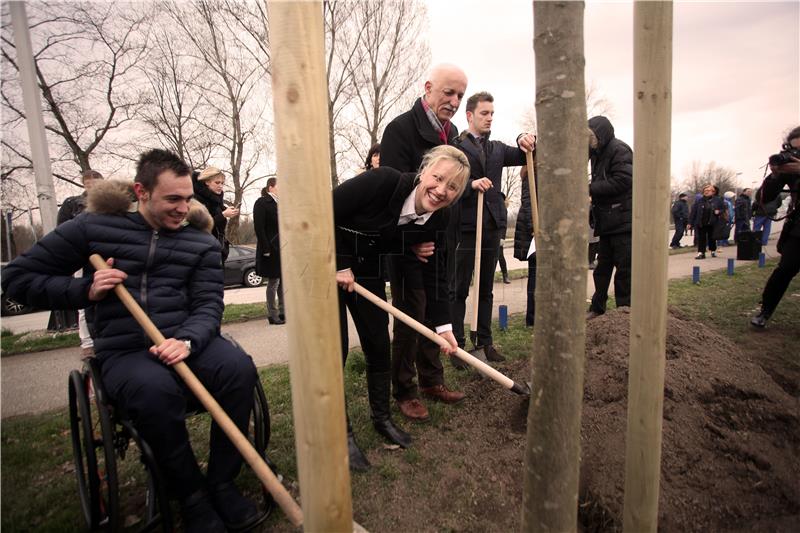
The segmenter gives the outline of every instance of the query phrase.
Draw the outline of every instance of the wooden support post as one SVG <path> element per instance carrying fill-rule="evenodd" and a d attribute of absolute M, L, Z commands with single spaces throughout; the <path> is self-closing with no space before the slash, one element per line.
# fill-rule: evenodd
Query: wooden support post
<path fill-rule="evenodd" d="M 268 2 L 269 32 L 273 71 L 272 76 L 277 155 L 277 173 L 281 180 L 279 222 L 282 250 L 282 280 L 285 284 L 286 311 L 289 340 L 291 384 L 300 491 L 306 531 L 344 532 L 353 530 L 350 479 L 348 461 L 341 349 L 339 329 L 328 133 L 327 87 L 324 54 L 322 2 L 276 2 Z"/>
<path fill-rule="evenodd" d="M 634 166 L 631 316 L 623 529 L 627 532 L 656 532 L 658 523 L 658 508 L 667 311 L 667 279 L 668 251 L 664 243 L 669 221 L 670 175 L 672 34 L 672 1 L 637 1 L 634 6 Z"/>
<path fill-rule="evenodd" d="M 584 79 L 583 2 L 534 1 L 534 45 L 536 60 L 536 112 L 538 119 L 537 157 L 539 180 L 539 225 L 536 236 L 537 262 L 536 310 L 532 366 L 532 389 L 527 424 L 522 531 L 544 531 L 573 532 L 577 529 L 578 488 L 580 447 L 580 426 L 585 348 L 587 222 L 588 218 L 587 157 L 588 145 Z"/>

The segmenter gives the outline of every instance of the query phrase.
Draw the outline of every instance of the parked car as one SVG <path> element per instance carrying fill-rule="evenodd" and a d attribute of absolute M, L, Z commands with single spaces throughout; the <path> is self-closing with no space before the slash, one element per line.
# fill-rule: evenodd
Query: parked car
<path fill-rule="evenodd" d="M 265 280 L 255 272 L 256 253 L 255 249 L 243 246 L 231 245 L 229 250 L 229 254 L 224 267 L 224 282 L 226 286 L 233 285 L 243 285 L 247 287 L 256 287 L 262 284 Z"/>

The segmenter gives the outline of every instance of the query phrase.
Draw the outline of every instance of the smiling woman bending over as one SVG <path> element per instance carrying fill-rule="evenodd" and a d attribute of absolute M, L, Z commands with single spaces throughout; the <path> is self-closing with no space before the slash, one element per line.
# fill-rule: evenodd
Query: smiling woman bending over
<path fill-rule="evenodd" d="M 333 190 L 339 296 L 339 308 L 343 362 L 349 347 L 345 307 L 350 310 L 365 355 L 369 401 L 374 429 L 388 440 L 405 448 L 411 444 L 411 437 L 393 423 L 390 416 L 391 361 L 387 314 L 365 299 L 353 293 L 355 281 L 385 300 L 385 285 L 380 271 L 381 257 L 388 254 L 413 256 L 422 263 L 420 283 L 425 287 L 427 315 L 436 331 L 452 346 L 448 353 L 454 352 L 457 346 L 450 322 L 445 261 L 445 233 L 450 212 L 445 208 L 453 204 L 463 192 L 469 173 L 469 163 L 462 152 L 452 146 L 438 146 L 424 156 L 418 175 L 402 173 L 387 167 L 370 170 L 343 183 Z M 362 470 L 369 467 L 369 462 L 357 446 L 348 421 L 348 443 L 351 469 Z M 402 291 L 403 287 L 392 287 L 392 291 Z"/>

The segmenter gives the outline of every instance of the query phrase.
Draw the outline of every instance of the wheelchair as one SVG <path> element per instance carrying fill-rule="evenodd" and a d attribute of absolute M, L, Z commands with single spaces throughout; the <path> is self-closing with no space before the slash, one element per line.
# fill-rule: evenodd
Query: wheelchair
<path fill-rule="evenodd" d="M 102 384 L 99 360 L 92 357 L 85 359 L 82 370 L 74 370 L 69 374 L 68 387 L 71 438 L 81 509 L 89 531 L 123 531 L 117 462 L 125 459 L 132 440 L 135 444 L 146 473 L 146 487 L 140 531 L 173 531 L 173 518 L 165 483 L 149 446 L 139 435 L 130 419 L 120 410 L 115 409 Z M 270 418 L 267 400 L 259 379 L 256 383 L 249 427 L 248 437 L 256 450 L 275 473 L 276 469 L 265 453 L 270 439 Z M 275 506 L 270 494 L 262 487 L 264 508 L 268 514 Z M 188 417 L 203 411 L 192 411 L 187 413 Z"/>

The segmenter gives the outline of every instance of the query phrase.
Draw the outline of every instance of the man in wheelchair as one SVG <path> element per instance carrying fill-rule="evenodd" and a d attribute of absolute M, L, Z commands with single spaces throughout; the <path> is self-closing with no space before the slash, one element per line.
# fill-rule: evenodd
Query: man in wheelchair
<path fill-rule="evenodd" d="M 257 374 L 250 356 L 219 335 L 223 307 L 223 277 L 220 244 L 209 232 L 212 221 L 207 211 L 192 199 L 191 169 L 172 152 L 152 150 L 140 156 L 132 189 L 139 204 L 132 212 L 130 184 L 108 181 L 90 191 L 87 212 L 61 225 L 6 267 L 2 281 L 4 294 L 44 309 L 88 308 L 104 385 L 117 407 L 125 411 L 144 440 L 150 445 L 172 497 L 180 501 L 185 531 L 215 531 L 251 529 L 265 517 L 233 484 L 243 462 L 240 454 L 215 422 L 211 427 L 209 465 L 204 476 L 193 453 L 185 423 L 187 405 L 194 398 L 170 365 L 184 360 L 242 432 L 246 433 Z M 143 331 L 111 289 L 122 282 L 167 339 L 153 347 Z M 95 271 L 87 259 L 96 252 L 113 268 Z M 73 279 L 72 273 L 83 267 L 85 277 Z"/>

